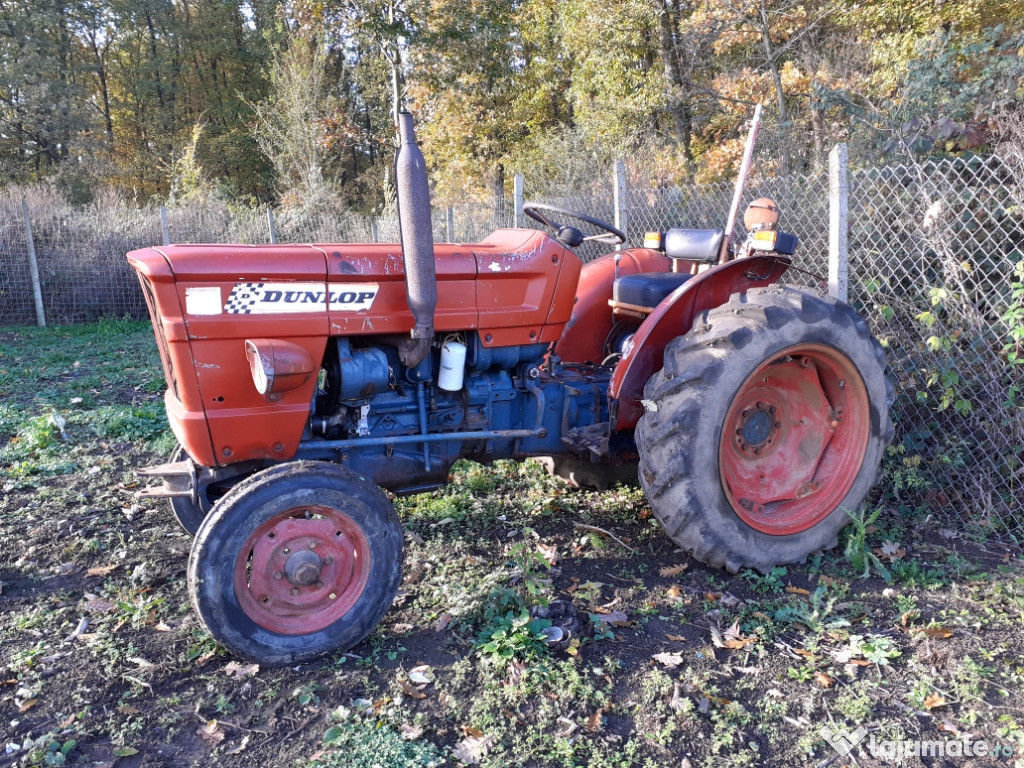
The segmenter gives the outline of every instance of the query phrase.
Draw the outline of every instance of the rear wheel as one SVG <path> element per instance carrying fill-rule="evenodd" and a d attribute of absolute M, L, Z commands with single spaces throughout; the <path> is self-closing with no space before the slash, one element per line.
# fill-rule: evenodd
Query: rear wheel
<path fill-rule="evenodd" d="M 881 458 L 894 432 L 888 412 L 893 390 L 885 372 L 886 356 L 863 320 L 847 305 L 794 288 L 777 286 L 734 295 L 727 304 L 705 312 L 687 334 L 674 340 L 666 349 L 663 369 L 652 377 L 645 389 L 646 412 L 636 428 L 641 484 L 669 536 L 698 559 L 734 572 L 746 566 L 766 572 L 775 565 L 800 561 L 814 551 L 836 545 L 838 533 L 878 478 Z"/>
<path fill-rule="evenodd" d="M 214 637 L 239 656 L 270 666 L 289 664 L 354 645 L 370 633 L 390 606 L 401 581 L 402 529 L 392 504 L 377 486 L 331 463 L 306 461 L 279 465 L 257 473 L 231 489 L 217 504 L 201 526 L 192 547 L 188 572 L 189 595 L 197 614 Z"/>

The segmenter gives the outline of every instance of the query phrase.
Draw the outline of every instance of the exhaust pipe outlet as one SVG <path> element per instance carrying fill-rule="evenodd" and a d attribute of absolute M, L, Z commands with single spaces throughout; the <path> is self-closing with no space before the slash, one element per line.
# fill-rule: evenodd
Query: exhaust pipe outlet
<path fill-rule="evenodd" d="M 411 331 L 411 343 L 399 346 L 403 365 L 414 367 L 427 356 L 434 333 L 434 314 L 437 302 L 437 291 L 429 191 L 425 160 L 415 140 L 412 114 L 402 111 L 399 115 L 400 144 L 395 163 L 398 209 L 408 304 L 414 317 L 414 326 Z"/>

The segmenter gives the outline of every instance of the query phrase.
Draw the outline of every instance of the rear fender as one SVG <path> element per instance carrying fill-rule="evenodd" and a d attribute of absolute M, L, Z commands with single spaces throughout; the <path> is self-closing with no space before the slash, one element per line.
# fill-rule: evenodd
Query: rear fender
<path fill-rule="evenodd" d="M 644 411 L 641 401 L 644 388 L 650 377 L 662 367 L 665 346 L 673 339 L 688 332 L 699 314 L 727 302 L 731 295 L 777 282 L 789 266 L 790 258 L 775 256 L 755 256 L 725 263 L 699 274 L 675 290 L 643 321 L 613 373 L 609 388 L 611 427 L 612 432 L 633 429 Z"/>

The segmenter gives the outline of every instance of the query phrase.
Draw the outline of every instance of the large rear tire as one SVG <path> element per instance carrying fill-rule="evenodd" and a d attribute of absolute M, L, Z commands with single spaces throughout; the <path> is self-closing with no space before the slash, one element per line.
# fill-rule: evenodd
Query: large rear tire
<path fill-rule="evenodd" d="M 391 605 L 400 583 L 402 559 L 402 527 L 391 502 L 376 485 L 342 468 L 326 462 L 300 461 L 275 466 L 252 475 L 227 492 L 204 520 L 193 543 L 188 570 L 189 595 L 195 611 L 212 636 L 237 655 L 270 667 L 291 664 L 355 645 L 372 631 Z"/>
<path fill-rule="evenodd" d="M 727 303 L 699 315 L 690 332 L 672 341 L 665 350 L 664 367 L 648 381 L 644 396 L 645 413 L 637 425 L 636 438 L 640 458 L 639 479 L 655 513 L 670 536 L 697 559 L 733 572 L 748 566 L 766 573 L 775 565 L 804 561 L 811 552 L 836 546 L 838 532 L 860 506 L 879 476 L 881 459 L 894 431 L 889 416 L 893 388 L 886 374 L 886 355 L 861 318 L 847 305 L 798 288 L 775 286 L 733 295 Z"/>

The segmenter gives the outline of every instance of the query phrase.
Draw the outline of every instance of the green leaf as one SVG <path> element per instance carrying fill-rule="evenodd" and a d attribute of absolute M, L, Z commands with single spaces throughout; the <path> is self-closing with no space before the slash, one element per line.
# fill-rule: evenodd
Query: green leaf
<path fill-rule="evenodd" d="M 329 728 L 325 733 L 322 741 L 323 745 L 329 745 L 340 739 L 344 734 L 344 729 L 340 726 L 335 725 Z"/>

